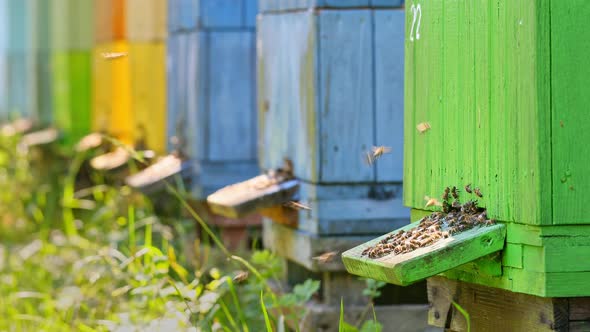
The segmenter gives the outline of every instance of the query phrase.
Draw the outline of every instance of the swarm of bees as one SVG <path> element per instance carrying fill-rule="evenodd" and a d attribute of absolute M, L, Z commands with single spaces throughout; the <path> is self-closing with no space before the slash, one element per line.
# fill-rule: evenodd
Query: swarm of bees
<path fill-rule="evenodd" d="M 442 212 L 435 212 L 421 219 L 418 226 L 406 231 L 402 230 L 390 234 L 375 245 L 367 248 L 361 254 L 373 259 L 382 257 L 393 253 L 397 255 L 414 251 L 414 250 L 432 245 L 438 241 L 479 226 L 487 226 L 496 224 L 495 220 L 487 218 L 486 209 L 478 208 L 476 200 L 470 200 L 462 204 L 459 201 L 459 190 L 455 186 L 445 188 L 442 198 Z M 472 189 L 478 197 L 482 197 L 479 188 Z M 468 193 L 472 190 L 468 184 L 465 189 Z"/>

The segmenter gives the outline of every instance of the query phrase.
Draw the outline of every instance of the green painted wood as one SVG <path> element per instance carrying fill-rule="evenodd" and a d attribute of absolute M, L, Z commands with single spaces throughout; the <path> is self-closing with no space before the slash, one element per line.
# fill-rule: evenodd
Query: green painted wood
<path fill-rule="evenodd" d="M 404 170 L 405 206 L 423 207 L 425 195 L 437 198 L 446 186 L 471 184 L 480 188 L 485 197 L 479 199 L 482 206 L 487 207 L 490 216 L 504 221 L 531 224 L 552 224 L 551 190 L 550 102 L 549 3 L 538 0 L 525 2 L 504 0 L 451 1 L 420 0 L 421 10 L 414 25 L 414 15 L 406 16 L 405 165 Z M 421 122 L 428 122 L 432 128 L 421 135 L 415 128 Z M 464 193 L 462 200 L 474 198 Z"/>
<path fill-rule="evenodd" d="M 346 268 L 350 273 L 380 280 L 399 285 L 408 285 L 459 266 L 502 249 L 504 245 L 506 226 L 499 224 L 492 226 L 475 228 L 455 235 L 449 238 L 440 240 L 433 245 L 415 250 L 406 254 L 396 255 L 392 254 L 376 259 L 371 259 L 361 254 L 365 249 L 376 244 L 388 235 L 385 235 L 354 248 L 342 254 L 343 261 Z M 419 222 L 400 228 L 406 230 L 417 226 Z"/>
<path fill-rule="evenodd" d="M 94 42 L 94 7 L 93 0 L 51 0 L 51 37 L 54 48 L 61 51 L 70 50 L 86 50 L 91 48 Z"/>
<path fill-rule="evenodd" d="M 507 243 L 503 252 L 502 261 L 502 265 L 518 268 L 523 268 L 523 245 L 519 244 Z M 509 227 L 508 230 L 509 233 Z"/>
<path fill-rule="evenodd" d="M 584 60 L 590 53 L 590 42 L 586 37 L 590 31 L 590 26 L 585 23 L 590 12 L 590 2 L 578 0 L 570 3 L 566 6 L 555 1 L 551 3 L 551 55 L 552 113 L 551 112 L 553 184 L 553 223 L 558 224 L 590 224 L 590 208 L 585 199 L 585 193 L 590 191 L 590 177 L 588 177 L 588 164 L 590 153 L 590 144 L 578 144 L 582 142 L 590 142 L 590 129 L 587 114 L 587 109 L 590 102 L 590 88 L 586 83 L 590 73 L 590 69 Z"/>
<path fill-rule="evenodd" d="M 53 88 L 54 116 L 56 126 L 63 131 L 65 145 L 72 145 L 90 132 L 92 96 L 91 95 L 91 51 L 86 52 L 75 52 L 53 53 L 52 57 L 53 77 Z"/>

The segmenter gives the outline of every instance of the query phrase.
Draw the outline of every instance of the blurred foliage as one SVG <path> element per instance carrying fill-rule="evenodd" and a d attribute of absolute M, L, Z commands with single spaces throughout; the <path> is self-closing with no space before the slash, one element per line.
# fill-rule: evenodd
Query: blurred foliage
<path fill-rule="evenodd" d="M 224 251 L 210 245 L 207 238 L 197 238 L 196 222 L 184 216 L 179 204 L 176 215 L 158 216 L 148 198 L 123 186 L 108 185 L 101 181 L 102 177 L 91 174 L 93 181 L 80 188 L 79 171 L 84 168 L 85 156 L 72 154 L 65 156 L 62 151 L 25 150 L 18 145 L 18 137 L 0 137 L 0 286 L 0 331 L 263 331 L 266 325 L 261 300 L 274 327 L 290 320 L 296 322 L 302 318 L 303 310 L 292 310 L 305 304 L 319 288 L 319 282 L 309 280 L 288 292 L 280 289 L 278 280 L 283 272 L 282 259 L 267 251 L 254 251 L 243 256 L 228 256 Z"/>

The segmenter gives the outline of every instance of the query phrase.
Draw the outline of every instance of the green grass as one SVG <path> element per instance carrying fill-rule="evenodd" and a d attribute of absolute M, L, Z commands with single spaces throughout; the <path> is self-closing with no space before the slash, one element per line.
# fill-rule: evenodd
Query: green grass
<path fill-rule="evenodd" d="M 125 187 L 107 185 L 100 174 L 91 174 L 85 186 L 81 187 L 79 174 L 88 156 L 66 153 L 62 156 L 56 151 L 20 151 L 17 147 L 18 137 L 0 137 L 0 143 L 0 209 L 0 325 L 0 331 L 107 331 L 132 327 L 138 330 L 162 331 L 179 330 L 262 331 L 272 322 L 279 322 L 285 304 L 303 305 L 320 286 L 316 283 L 307 283 L 292 293 L 279 293 L 269 287 L 268 281 L 280 278 L 283 268 L 281 259 L 266 251 L 256 251 L 242 255 L 228 251 L 207 224 L 186 202 L 183 191 L 171 188 L 166 199 L 177 206 L 175 215 L 158 216 L 148 198 Z M 249 270 L 250 277 L 239 283 L 232 280 L 237 270 Z M 197 222 L 207 234 L 199 240 L 194 237 Z M 182 215 L 182 208 L 189 210 L 192 218 Z M 290 313 L 296 321 L 299 313 Z"/>

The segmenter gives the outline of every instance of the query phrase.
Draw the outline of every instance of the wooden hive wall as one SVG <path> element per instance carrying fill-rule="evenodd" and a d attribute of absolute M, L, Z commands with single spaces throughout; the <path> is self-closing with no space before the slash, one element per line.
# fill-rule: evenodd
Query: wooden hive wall
<path fill-rule="evenodd" d="M 8 73 L 8 47 L 9 25 L 7 24 L 8 20 L 8 5 L 7 0 L 0 0 L 0 121 L 5 122 L 9 116 L 8 93 L 8 83 L 7 79 Z"/>
<path fill-rule="evenodd" d="M 51 36 L 52 46 L 51 59 L 53 90 L 53 98 L 54 120 L 58 128 L 63 130 L 66 145 L 73 144 L 90 131 L 91 123 L 92 91 L 92 69 L 93 21 L 93 2 L 89 0 L 57 0 L 51 2 Z"/>
<path fill-rule="evenodd" d="M 256 161 L 255 52 L 254 22 L 256 2 L 251 0 L 233 1 L 194 1 L 181 0 L 169 2 L 168 11 L 168 121 L 168 137 L 181 135 L 188 141 L 187 152 L 197 165 L 199 175 L 195 182 L 195 194 L 200 197 L 228 184 L 243 180 L 257 173 Z M 176 148 L 170 144 L 169 149 Z"/>
<path fill-rule="evenodd" d="M 127 0 L 126 12 L 127 38 L 129 42 L 130 98 L 130 105 L 133 116 L 134 143 L 143 144 L 148 148 L 162 155 L 166 150 L 167 143 L 166 134 L 166 68 L 167 4 L 165 0 Z"/>
<path fill-rule="evenodd" d="M 402 66 L 403 10 L 326 10 L 260 15 L 258 41 L 259 119 L 260 166 L 266 169 L 278 167 L 285 156 L 294 162 L 296 176 L 310 183 L 345 183 L 402 182 L 402 158 L 403 126 L 402 122 L 403 98 L 402 88 L 403 76 Z M 374 166 L 366 165 L 364 156 L 372 146 L 384 145 L 393 147 L 392 154 L 386 155 Z"/>
<path fill-rule="evenodd" d="M 259 2 L 260 12 L 284 11 L 293 10 L 298 10 L 312 8 L 339 8 L 370 7 L 374 8 L 378 7 L 382 8 L 387 7 L 392 7 L 396 8 L 401 6 L 404 2 L 404 0 L 286 0 L 260 0 Z"/>
<path fill-rule="evenodd" d="M 586 146 L 573 145 L 574 141 L 588 141 L 583 112 L 586 101 L 585 85 L 576 84 L 585 77 L 585 66 L 580 66 L 573 54 L 572 45 L 578 45 L 575 52 L 588 53 L 587 43 L 577 38 L 587 32 L 586 26 L 575 27 L 571 24 L 590 11 L 589 5 L 580 3 L 574 17 L 562 5 L 543 2 L 485 1 L 448 3 L 427 0 L 420 2 L 423 14 L 419 30 L 420 39 L 406 39 L 406 78 L 406 125 L 405 204 L 414 207 L 424 206 L 423 196 L 440 196 L 445 186 L 470 184 L 480 187 L 484 195 L 479 201 L 493 217 L 503 221 L 539 225 L 562 224 L 588 224 L 589 207 L 583 203 L 583 195 L 590 187 L 590 180 L 586 175 Z M 416 124 L 429 121 L 431 129 L 423 134 L 417 133 Z M 406 32 L 412 31 L 413 16 L 406 19 Z M 464 195 L 464 200 L 472 197 Z"/>

